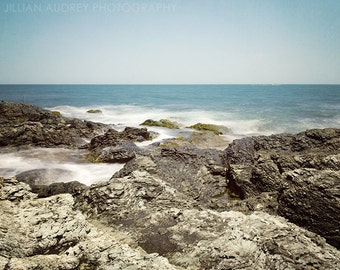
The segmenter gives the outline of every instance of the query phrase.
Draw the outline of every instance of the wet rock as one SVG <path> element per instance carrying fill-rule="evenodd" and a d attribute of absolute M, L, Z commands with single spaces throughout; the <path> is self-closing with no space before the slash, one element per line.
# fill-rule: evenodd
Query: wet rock
<path fill-rule="evenodd" d="M 84 144 L 86 139 L 91 138 L 95 135 L 103 132 L 106 128 L 105 124 L 94 123 L 89 121 L 85 121 L 63 117 L 59 114 L 31 105 L 23 104 L 18 104 L 6 102 L 0 102 L 0 146 L 13 146 L 28 145 L 48 147 L 78 147 Z"/>
<path fill-rule="evenodd" d="M 91 109 L 87 111 L 87 113 L 98 114 L 102 113 L 102 111 L 98 109 Z"/>
<path fill-rule="evenodd" d="M 76 195 L 81 193 L 88 188 L 87 187 L 87 186 L 77 181 L 73 181 L 69 182 L 63 182 L 53 183 L 49 185 L 33 185 L 31 186 L 32 192 L 37 193 L 39 198 L 43 198 L 55 195 L 68 193 L 69 194 Z"/>
<path fill-rule="evenodd" d="M 91 141 L 87 146 L 90 152 L 89 159 L 94 162 L 124 163 L 134 158 L 137 154 L 141 154 L 147 151 L 141 149 L 134 144 L 133 141 L 143 141 L 149 139 L 151 135 L 146 129 L 129 128 L 125 128 L 124 131 L 120 132 L 112 129 L 108 130 L 104 135 L 97 136 L 91 140 Z"/>
<path fill-rule="evenodd" d="M 150 138 L 150 135 L 146 128 L 139 129 L 137 128 L 131 128 L 127 127 L 121 132 L 117 131 L 113 129 L 109 129 L 105 134 L 94 137 L 88 145 L 89 150 L 93 150 L 102 149 L 107 147 L 118 146 L 124 141 L 134 142 L 140 142 L 146 140 Z"/>
<path fill-rule="evenodd" d="M 38 194 L 38 197 L 42 198 L 47 197 L 54 195 L 66 193 L 73 194 L 78 194 L 83 191 L 87 186 L 77 181 L 65 182 L 59 182 L 62 181 L 67 181 L 73 172 L 61 169 L 36 169 L 19 173 L 21 174 L 16 175 L 16 179 L 21 182 L 27 183 L 30 187 L 32 192 Z M 58 182 L 55 180 L 58 179 Z"/>
<path fill-rule="evenodd" d="M 171 129 L 178 129 L 180 128 L 178 124 L 178 123 L 173 122 L 167 119 L 160 119 L 159 121 L 151 120 L 153 119 L 149 119 L 140 124 L 141 125 L 148 126 L 152 126 L 163 127 Z"/>
<path fill-rule="evenodd" d="M 198 123 L 188 127 L 199 131 L 208 131 L 212 132 L 216 135 L 220 135 L 224 134 L 231 131 L 231 130 L 224 126 L 211 124 Z"/>
<path fill-rule="evenodd" d="M 71 174 L 72 176 L 72 172 L 64 169 L 52 168 L 48 169 L 44 168 L 46 169 L 35 169 L 27 171 L 25 171 L 17 175 L 16 174 L 16 179 L 22 182 L 24 182 L 30 185 L 31 187 L 37 185 L 48 185 L 52 183 L 57 182 L 57 180 L 62 181 L 67 181 L 70 177 Z"/>

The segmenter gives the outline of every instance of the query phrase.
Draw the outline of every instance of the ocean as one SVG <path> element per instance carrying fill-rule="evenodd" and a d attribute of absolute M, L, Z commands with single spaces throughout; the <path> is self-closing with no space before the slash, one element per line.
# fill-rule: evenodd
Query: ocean
<path fill-rule="evenodd" d="M 148 119 L 159 120 L 165 118 L 178 123 L 184 131 L 187 126 L 199 123 L 216 124 L 228 127 L 230 131 L 222 136 L 228 141 L 246 136 L 263 135 L 282 133 L 295 133 L 314 128 L 340 127 L 340 85 L 0 85 L 0 100 L 32 104 L 48 109 L 61 112 L 64 116 L 73 117 L 114 125 L 117 130 L 121 130 L 127 126 L 139 127 L 140 123 Z M 56 169 L 62 169 L 70 171 L 70 176 L 67 180 L 53 176 L 54 182 L 77 180 L 86 184 L 110 179 L 114 172 L 122 168 L 123 164 L 91 164 L 81 158 L 81 154 L 70 150 L 41 149 L 37 148 L 18 152 L 0 151 L 0 176 L 9 177 L 28 170 L 45 168 Z M 161 135 L 155 140 L 177 137 L 180 132 L 163 128 L 147 127 Z M 91 109 L 97 109 L 103 112 L 98 114 L 86 113 Z M 44 158 L 48 155 L 49 159 Z"/>
<path fill-rule="evenodd" d="M 164 118 L 179 122 L 183 127 L 197 123 L 209 123 L 227 126 L 231 131 L 228 135 L 231 139 L 245 136 L 258 135 L 268 135 L 278 133 L 294 133 L 313 128 L 340 127 L 340 85 L 0 85 L 0 100 L 29 103 L 45 108 L 59 111 L 66 116 L 75 117 L 111 124 L 127 126 L 136 126 L 148 119 L 158 120 Z M 87 109 L 99 109 L 104 113 L 95 115 L 87 113 Z"/>

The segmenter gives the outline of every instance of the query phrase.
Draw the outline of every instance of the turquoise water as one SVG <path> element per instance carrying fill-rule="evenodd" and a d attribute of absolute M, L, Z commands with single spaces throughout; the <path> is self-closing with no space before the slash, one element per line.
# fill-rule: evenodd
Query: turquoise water
<path fill-rule="evenodd" d="M 156 119 L 167 118 L 180 123 L 183 127 L 200 122 L 224 125 L 232 129 L 228 136 L 232 138 L 250 135 L 269 134 L 286 132 L 293 133 L 312 128 L 335 127 L 340 127 L 340 85 L 0 85 L 0 100 L 28 103 L 51 109 L 58 110 L 67 116 L 74 117 L 123 126 L 137 126 L 146 119 Z M 85 112 L 89 109 L 100 109 L 104 112 L 99 115 L 91 115 Z"/>

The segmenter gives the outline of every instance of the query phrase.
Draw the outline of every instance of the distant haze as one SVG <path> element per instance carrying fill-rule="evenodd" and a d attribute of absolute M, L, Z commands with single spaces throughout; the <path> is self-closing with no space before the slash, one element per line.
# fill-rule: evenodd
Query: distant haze
<path fill-rule="evenodd" d="M 0 5 L 0 83 L 58 83 L 156 84 L 224 83 L 245 84 L 321 83 L 340 84 L 340 0 L 163 0 L 79 0 L 75 1 L 45 0 L 1 0 Z"/>

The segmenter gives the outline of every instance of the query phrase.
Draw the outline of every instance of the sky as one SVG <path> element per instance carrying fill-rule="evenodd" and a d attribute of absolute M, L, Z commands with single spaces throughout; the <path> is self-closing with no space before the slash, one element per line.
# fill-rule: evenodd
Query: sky
<path fill-rule="evenodd" d="M 229 84 L 340 84 L 340 0 L 334 0 L 81 0 L 0 0 L 0 84 L 34 83 L 51 84 L 98 84 Z"/>

